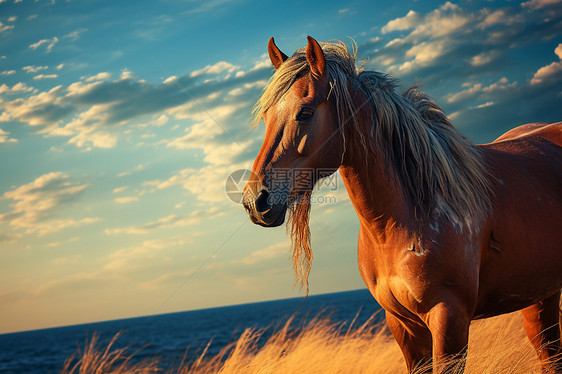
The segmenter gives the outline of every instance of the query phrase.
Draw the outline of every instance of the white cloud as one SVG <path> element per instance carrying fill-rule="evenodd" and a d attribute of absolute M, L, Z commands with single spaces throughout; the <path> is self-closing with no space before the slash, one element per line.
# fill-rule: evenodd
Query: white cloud
<path fill-rule="evenodd" d="M 475 14 L 468 12 L 454 4 L 448 2 L 438 8 L 426 14 L 421 14 L 411 10 L 404 16 L 390 21 L 381 28 L 382 34 L 387 34 L 406 31 L 406 35 L 402 37 L 397 37 L 388 42 L 382 50 L 377 50 L 374 56 L 374 61 L 385 66 L 391 71 L 407 74 L 412 73 L 422 68 L 432 66 L 458 46 L 455 38 L 470 31 L 469 25 L 478 19 L 484 17 L 482 14 Z M 397 60 L 401 62 L 396 64 Z"/>
<path fill-rule="evenodd" d="M 51 38 L 53 39 L 44 39 L 40 40 L 37 42 L 30 45 L 29 44 L 29 48 L 36 50 L 41 46 L 44 45 L 45 47 L 46 52 L 49 53 L 51 52 L 54 45 L 60 40 L 56 37 Z"/>
<path fill-rule="evenodd" d="M 70 181 L 68 175 L 61 172 L 52 172 L 39 177 L 32 182 L 4 193 L 3 198 L 15 201 L 10 205 L 11 212 L 0 214 L 0 222 L 5 222 L 16 229 L 23 229 L 27 233 L 34 233 L 42 235 L 61 230 L 68 227 L 74 227 L 99 221 L 99 218 L 85 218 L 77 220 L 69 218 L 54 218 L 61 209 L 74 203 L 87 188 L 89 184 L 74 183 Z"/>
<path fill-rule="evenodd" d="M 102 81 L 95 81 L 91 83 L 84 83 L 83 81 L 79 81 L 70 84 L 66 89 L 66 95 L 67 97 L 87 95 L 94 91 L 105 83 Z"/>
<path fill-rule="evenodd" d="M 163 240 L 149 240 L 145 241 L 140 245 L 134 246 L 129 248 L 121 249 L 111 254 L 105 258 L 106 263 L 103 268 L 104 270 L 115 271 L 119 271 L 130 270 L 141 266 L 145 266 L 150 263 L 146 259 L 154 258 L 161 255 L 160 251 L 170 248 L 180 246 L 187 244 L 189 240 L 177 236 L 172 238 Z"/>
<path fill-rule="evenodd" d="M 16 74 L 16 70 L 4 70 L 6 71 L 2 71 L 0 74 L 3 75 L 12 75 Z"/>
<path fill-rule="evenodd" d="M 189 76 L 194 77 L 199 76 L 205 74 L 219 74 L 225 72 L 231 73 L 241 67 L 237 66 L 225 61 L 221 61 L 212 65 L 208 65 L 203 68 L 199 70 L 193 71 Z"/>
<path fill-rule="evenodd" d="M 119 197 L 114 199 L 115 202 L 119 204 L 125 204 L 139 201 L 139 198 L 135 196 L 127 196 L 125 197 Z"/>
<path fill-rule="evenodd" d="M 264 54 L 256 61 L 254 65 L 249 71 L 253 71 L 261 69 L 267 68 L 271 69 L 272 67 L 271 61 L 268 54 Z M 238 71 L 236 74 L 238 75 L 240 72 L 243 76 L 246 73 L 243 71 Z"/>
<path fill-rule="evenodd" d="M 8 31 L 14 29 L 15 26 L 13 25 L 7 25 L 3 24 L 0 20 L 0 34 Z"/>
<path fill-rule="evenodd" d="M 33 77 L 34 80 L 49 79 L 53 79 L 58 78 L 58 75 L 56 74 L 40 74 Z"/>
<path fill-rule="evenodd" d="M 81 255 L 73 255 L 75 256 L 63 257 L 57 258 L 52 261 L 54 265 L 69 265 L 77 263 L 82 257 Z"/>
<path fill-rule="evenodd" d="M 237 259 L 232 262 L 239 263 L 247 265 L 253 265 L 264 261 L 281 257 L 289 257 L 291 245 L 286 242 L 278 243 L 259 250 L 253 252 L 248 256 L 241 259 Z"/>
<path fill-rule="evenodd" d="M 554 52 L 558 57 L 561 61 L 553 62 L 546 66 L 540 68 L 534 75 L 530 82 L 532 86 L 534 85 L 542 83 L 546 80 L 552 79 L 553 80 L 562 78 L 562 43 L 559 43 Z"/>
<path fill-rule="evenodd" d="M 62 37 L 65 38 L 69 39 L 72 41 L 78 40 L 80 38 L 80 34 L 88 30 L 84 28 L 82 28 L 77 30 L 76 30 L 65 35 Z"/>
<path fill-rule="evenodd" d="M 341 15 L 352 15 L 357 13 L 357 12 L 348 8 L 346 8 L 338 10 L 338 14 Z"/>
<path fill-rule="evenodd" d="M 38 72 L 39 71 L 48 69 L 48 66 L 39 66 L 29 65 L 31 66 L 26 66 L 22 67 L 22 70 L 29 74 Z"/>
<path fill-rule="evenodd" d="M 259 89 L 263 88 L 267 85 L 267 81 L 265 80 L 260 80 L 258 81 L 244 84 L 243 86 L 235 88 L 228 93 L 228 96 L 238 96 L 246 94 L 250 89 L 254 89 L 258 88 Z"/>
<path fill-rule="evenodd" d="M 170 76 L 163 81 L 163 84 L 169 84 L 176 83 L 178 78 L 178 77 L 173 75 L 171 76 Z"/>
<path fill-rule="evenodd" d="M 11 138 L 9 138 L 9 132 L 3 131 L 5 130 L 0 129 L 0 143 L 4 143 L 8 142 L 9 143 L 13 143 L 17 142 L 17 139 Z"/>
<path fill-rule="evenodd" d="M 254 96 L 254 91 L 265 83 L 266 69 L 255 71 L 240 78 L 230 76 L 218 77 L 209 84 L 197 82 L 188 75 L 178 78 L 182 86 L 171 84 L 152 84 L 136 78 L 127 70 L 123 70 L 119 78 L 112 81 L 108 72 L 101 72 L 72 83 L 67 86 L 59 85 L 45 92 L 40 92 L 26 97 L 0 101 L 0 122 L 16 121 L 40 128 L 34 132 L 47 136 L 64 136 L 69 138 L 68 143 L 87 150 L 97 148 L 110 148 L 116 146 L 119 134 L 129 134 L 139 128 L 149 126 L 163 126 L 172 118 L 179 120 L 191 119 L 199 123 L 209 120 L 209 113 L 217 120 L 232 129 L 233 133 L 240 132 L 238 124 L 232 121 L 233 117 L 243 110 L 250 113 L 249 95 Z M 207 123 L 194 126 L 192 135 L 169 140 L 170 147 L 178 149 L 197 148 L 201 143 L 192 138 L 199 126 L 210 128 Z M 223 61 L 204 69 L 208 73 L 227 72 L 233 69 L 234 65 Z M 129 133 L 125 131 L 114 131 L 118 126 L 128 125 L 133 118 L 141 118 L 142 122 L 129 127 Z M 217 159 L 211 153 L 216 154 L 212 147 L 206 146 L 207 160 Z M 222 131 L 221 127 L 212 130 L 212 134 L 218 138 L 224 138 Z M 0 87 L 0 93 L 13 93 L 9 86 L 4 85 Z M 136 134 L 127 137 L 127 141 L 134 142 L 133 136 L 141 137 L 147 133 Z M 57 76 L 53 74 L 38 75 L 36 79 Z M 227 93 L 238 87 L 244 89 L 232 95 Z M 44 67 L 31 66 L 25 70 L 35 71 Z M 189 89 L 190 94 L 186 95 L 183 89 Z M 146 121 L 149 116 L 153 119 Z"/>
<path fill-rule="evenodd" d="M 404 16 L 390 21 L 380 29 L 387 40 L 385 47 L 367 53 L 375 64 L 385 66 L 393 73 L 399 73 L 403 78 L 419 80 L 420 74 L 427 73 L 425 81 L 442 79 L 442 73 L 460 71 L 466 75 L 488 73 L 497 71 L 500 61 L 506 57 L 506 51 L 514 48 L 518 48 L 532 41 L 553 39 L 560 35 L 559 15 L 549 12 L 545 23 L 545 15 L 538 12 L 522 12 L 519 5 L 479 9 L 475 11 L 470 11 L 448 2 L 438 8 L 426 13 L 410 11 Z M 366 48 L 372 48 L 371 42 L 365 42 Z"/>
<path fill-rule="evenodd" d="M 80 148 L 85 147 L 85 150 L 91 150 L 91 146 L 101 148 L 112 148 L 116 145 L 117 141 L 117 136 L 104 131 L 89 131 L 85 129 L 87 131 L 82 131 L 69 140 L 68 144 L 76 144 L 76 146 Z M 88 144 L 92 144 L 89 147 Z"/>
<path fill-rule="evenodd" d="M 163 189 L 178 185 L 196 195 L 198 200 L 209 202 L 230 202 L 225 190 L 225 183 L 229 175 L 236 170 L 241 169 L 246 169 L 251 166 L 251 162 L 234 164 L 224 165 L 212 165 L 203 167 L 198 169 L 190 168 L 181 170 L 166 180 L 163 181 L 159 180 L 148 181 L 143 184 L 147 185 L 151 185 L 155 186 L 159 189 Z"/>
<path fill-rule="evenodd" d="M 481 11 L 481 15 L 485 18 L 478 24 L 478 28 L 483 29 L 489 28 L 493 26 L 500 25 L 510 25 L 516 22 L 523 21 L 522 17 L 518 14 L 509 14 L 505 9 L 489 10 L 485 9 Z"/>
<path fill-rule="evenodd" d="M 44 222 L 41 222 L 31 229 L 27 229 L 26 233 L 30 233 L 34 232 L 39 236 L 50 234 L 64 229 L 78 227 L 84 225 L 96 223 L 102 221 L 102 218 L 92 217 L 94 218 L 88 217 L 89 218 L 77 219 L 55 219 Z"/>
<path fill-rule="evenodd" d="M 533 9 L 538 9 L 551 5 L 557 4 L 561 2 L 561 0 L 530 0 L 532 1 L 528 1 L 521 4 L 522 7 L 527 7 Z"/>
<path fill-rule="evenodd" d="M 0 232 L 0 244 L 4 245 L 8 245 L 16 243 L 22 236 L 21 234 L 11 233 L 4 233 Z"/>
<path fill-rule="evenodd" d="M 493 51 L 484 52 L 480 54 L 473 56 L 470 60 L 470 64 L 473 66 L 482 66 L 488 64 L 494 60 L 499 57 L 500 53 L 495 50 L 491 50 Z"/>
<path fill-rule="evenodd" d="M 98 269 L 88 272 L 84 271 L 68 275 L 54 280 L 48 281 L 29 291 L 25 297 L 36 297 L 47 294 L 60 294 L 68 291 L 69 287 L 76 289 L 88 289 L 94 285 L 98 288 L 102 283 L 107 286 L 114 285 L 116 281 L 123 280 L 122 274 L 116 274 L 105 271 L 102 269 Z M 72 263 L 75 257 L 77 261 L 81 256 L 73 256 L 68 258 L 67 263 Z M 65 260 L 61 260 L 58 264 L 60 265 L 65 263 Z"/>
<path fill-rule="evenodd" d="M 65 64 L 63 63 L 60 64 L 56 66 L 56 70 L 62 70 L 64 68 Z"/>
<path fill-rule="evenodd" d="M 107 110 L 108 106 L 100 104 L 94 105 L 84 112 L 81 113 L 70 122 L 63 127 L 49 129 L 49 135 L 73 136 L 67 143 L 74 144 L 80 148 L 89 146 L 90 144 L 95 147 L 102 148 L 110 148 L 114 147 L 117 141 L 116 135 L 100 130 L 108 117 Z"/>
<path fill-rule="evenodd" d="M 160 116 L 154 121 L 151 123 L 155 126 L 160 127 L 164 125 L 168 122 L 169 118 L 164 114 L 163 114 Z"/>
<path fill-rule="evenodd" d="M 24 82 L 19 82 L 12 86 L 12 88 L 11 88 L 5 84 L 0 85 L 0 94 L 12 94 L 30 92 L 34 90 L 34 89 L 35 88 L 27 86 Z"/>
<path fill-rule="evenodd" d="M 452 34 L 461 29 L 474 18 L 472 15 L 464 11 L 456 5 L 446 1 L 444 5 L 423 16 L 411 10 L 405 17 L 395 19 L 388 22 L 382 29 L 382 33 L 388 33 L 394 31 L 412 30 L 407 39 L 417 40 L 422 37 L 428 37 L 437 38 Z"/>
<path fill-rule="evenodd" d="M 135 172 L 140 171 L 145 169 L 145 164 L 140 164 L 136 166 L 131 170 L 119 173 L 117 176 L 117 177 L 121 177 L 125 176 L 130 175 Z"/>
<path fill-rule="evenodd" d="M 229 141 L 227 145 L 212 140 L 217 136 L 224 133 L 224 128 L 221 124 L 227 122 L 225 121 L 237 111 L 248 106 L 248 103 L 239 103 L 235 105 L 225 105 L 212 109 L 209 113 L 193 111 L 191 104 L 186 107 L 179 107 L 169 111 L 172 114 L 178 119 L 182 119 L 189 118 L 202 121 L 188 127 L 186 135 L 179 137 L 168 142 L 167 147 L 179 149 L 189 149 L 198 148 L 202 149 L 205 154 L 204 161 L 214 165 L 221 165 L 231 163 L 233 158 L 243 153 L 253 141 L 253 139 L 242 142 Z"/>
<path fill-rule="evenodd" d="M 123 69 L 120 74 L 120 80 L 128 80 L 133 79 L 134 75 L 133 74 L 130 70 L 126 69 Z"/>
<path fill-rule="evenodd" d="M 483 94 L 487 97 L 491 97 L 491 95 L 495 94 L 499 91 L 504 92 L 517 86 L 517 82 L 509 83 L 507 78 L 503 77 L 495 83 L 485 86 L 481 83 L 463 85 L 469 88 L 461 91 L 447 96 L 447 101 L 450 103 L 458 102 L 464 100 L 475 97 Z"/>
<path fill-rule="evenodd" d="M 109 79 L 111 75 L 109 72 L 101 72 L 93 76 L 91 76 L 85 79 L 86 82 L 90 82 L 94 81 L 103 80 Z"/>
<path fill-rule="evenodd" d="M 52 152 L 54 152 L 61 153 L 65 151 L 61 148 L 59 148 L 55 146 L 51 146 L 49 150 Z"/>
<path fill-rule="evenodd" d="M 218 216 L 219 214 L 215 208 L 210 209 L 205 211 L 199 210 L 194 211 L 187 216 L 173 214 L 154 221 L 143 224 L 117 228 L 109 228 L 105 229 L 105 233 L 109 235 L 113 235 L 125 233 L 126 234 L 145 234 L 154 230 L 188 226 L 194 225 L 200 223 L 203 216 L 207 219 Z"/>
<path fill-rule="evenodd" d="M 165 125 L 169 121 L 169 117 L 165 114 L 161 114 L 163 115 L 158 116 L 152 120 L 146 123 L 138 125 L 140 127 L 144 127 L 151 126 L 160 127 Z"/>
<path fill-rule="evenodd" d="M 494 105 L 495 103 L 492 101 L 488 101 L 488 102 L 475 106 L 469 109 L 479 109 L 489 107 Z"/>
<path fill-rule="evenodd" d="M 186 129 L 187 134 L 171 141 L 167 144 L 167 147 L 181 149 L 197 148 L 203 146 L 208 141 L 224 131 L 220 125 L 210 118 L 208 118 L 195 124 Z"/>
<path fill-rule="evenodd" d="M 124 191 L 128 189 L 130 187 L 126 186 L 123 186 L 113 189 L 113 193 L 119 193 Z"/>
<path fill-rule="evenodd" d="M 420 22 L 421 18 L 417 12 L 410 10 L 407 15 L 403 17 L 397 18 L 388 22 L 385 26 L 383 26 L 381 30 L 383 34 L 388 33 L 394 31 L 401 31 L 410 29 L 415 27 L 416 24 Z"/>
<path fill-rule="evenodd" d="M 417 67 L 429 66 L 434 61 L 443 55 L 449 50 L 448 44 L 444 41 L 437 41 L 433 42 L 423 42 L 412 47 L 405 53 L 406 57 L 414 59 L 405 62 L 399 66 L 399 70 L 404 73 L 412 70 Z"/>

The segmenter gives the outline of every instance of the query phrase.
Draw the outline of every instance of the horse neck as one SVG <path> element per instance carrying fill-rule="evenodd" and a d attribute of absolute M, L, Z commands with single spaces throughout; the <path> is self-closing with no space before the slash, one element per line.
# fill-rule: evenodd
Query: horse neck
<path fill-rule="evenodd" d="M 394 170 L 385 161 L 385 157 L 382 151 L 374 149 L 365 150 L 363 146 L 365 140 L 361 140 L 359 133 L 369 134 L 372 121 L 372 110 L 369 106 L 365 105 L 369 109 L 364 109 L 359 117 L 357 125 L 361 127 L 350 134 L 343 162 L 339 169 L 348 194 L 359 218 L 362 228 L 367 230 L 380 244 L 385 242 L 390 230 L 402 228 L 413 232 L 415 223 L 412 217 L 410 205 L 405 195 Z"/>

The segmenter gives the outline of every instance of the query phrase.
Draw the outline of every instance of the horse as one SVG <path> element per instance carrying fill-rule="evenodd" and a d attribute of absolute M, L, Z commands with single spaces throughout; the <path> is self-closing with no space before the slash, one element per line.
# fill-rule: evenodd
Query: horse
<path fill-rule="evenodd" d="M 265 122 L 265 136 L 243 194 L 243 204 L 252 222 L 265 227 L 282 225 L 289 211 L 287 225 L 292 241 L 293 265 L 298 282 L 307 287 L 312 257 L 308 224 L 312 190 L 319 181 L 338 170 L 359 220 L 358 251 L 359 271 L 370 292 L 384 309 L 387 325 L 401 349 L 409 372 L 424 368 L 428 371 L 441 372 L 464 370 L 471 321 L 521 310 L 527 335 L 536 350 L 544 372 L 562 372 L 560 361 L 560 300 L 562 281 L 562 122 L 528 124 L 513 129 L 489 144 L 475 145 L 453 126 L 441 108 L 417 85 L 399 94 L 397 80 L 389 75 L 356 67 L 356 47 L 351 52 L 343 42 L 319 43 L 309 35 L 307 45 L 288 58 L 270 38 L 268 52 L 275 71 L 253 110 L 253 123 Z M 295 172 L 312 169 L 306 184 L 297 186 Z M 454 370 L 450 358 L 457 359 Z"/>

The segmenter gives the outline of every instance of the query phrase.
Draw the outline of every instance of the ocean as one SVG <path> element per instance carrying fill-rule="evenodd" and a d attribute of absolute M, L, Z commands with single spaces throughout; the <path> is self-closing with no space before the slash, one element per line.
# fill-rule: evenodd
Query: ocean
<path fill-rule="evenodd" d="M 294 316 L 294 326 L 299 326 L 320 314 L 328 317 L 335 322 L 350 322 L 357 316 L 355 326 L 359 326 L 381 308 L 367 289 L 311 296 L 305 299 L 295 298 L 174 313 L 101 322 L 0 335 L 0 374 L 34 374 L 59 373 L 65 360 L 85 344 L 95 333 L 99 334 L 99 343 L 102 348 L 118 333 L 122 333 L 114 347 L 128 347 L 129 353 L 142 349 L 135 357 L 136 360 L 157 356 L 163 368 L 179 363 L 187 351 L 187 358 L 194 357 L 199 353 L 211 342 L 206 358 L 219 352 L 221 348 L 236 340 L 246 328 L 269 328 L 264 335 L 265 338 L 278 327 L 283 325 L 289 317 Z M 382 319 L 385 314 L 377 313 L 377 318 Z"/>

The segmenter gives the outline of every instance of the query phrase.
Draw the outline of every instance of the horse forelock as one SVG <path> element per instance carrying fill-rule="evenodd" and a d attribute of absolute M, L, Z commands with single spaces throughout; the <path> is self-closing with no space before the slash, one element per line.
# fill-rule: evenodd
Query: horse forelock
<path fill-rule="evenodd" d="M 368 161 L 375 153 L 384 155 L 390 178 L 396 178 L 410 202 L 418 219 L 430 219 L 442 214 L 451 221 L 462 223 L 460 230 L 472 230 L 473 223 L 485 217 L 490 205 L 490 194 L 489 177 L 478 147 L 454 128 L 441 108 L 418 87 L 414 86 L 401 95 L 395 92 L 399 83 L 391 76 L 380 72 L 366 71 L 356 65 L 356 47 L 350 52 L 344 42 L 321 43 L 325 55 L 330 92 L 330 100 L 334 105 L 346 148 L 345 134 L 357 137 Z M 281 102 L 296 80 L 309 71 L 304 48 L 298 50 L 277 69 L 266 86 L 262 95 L 254 107 L 252 124 L 257 126 L 266 111 Z M 307 286 L 312 257 L 309 226 L 310 193 L 290 208 L 288 227 L 290 231 L 293 245 L 293 263 L 297 281 Z M 373 113 L 373 119 L 369 126 L 359 126 L 359 113 L 362 109 L 354 98 L 355 90 L 360 90 L 366 97 Z"/>

